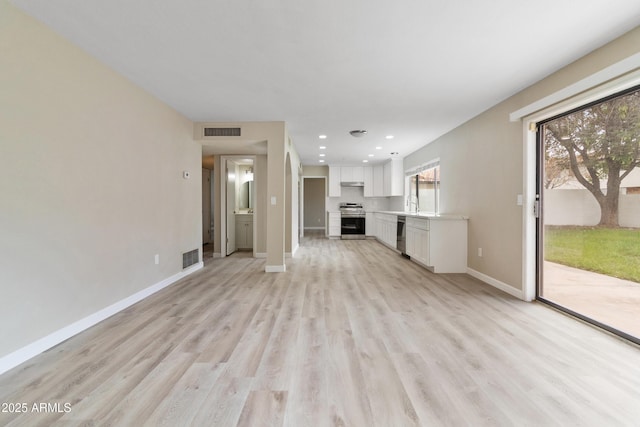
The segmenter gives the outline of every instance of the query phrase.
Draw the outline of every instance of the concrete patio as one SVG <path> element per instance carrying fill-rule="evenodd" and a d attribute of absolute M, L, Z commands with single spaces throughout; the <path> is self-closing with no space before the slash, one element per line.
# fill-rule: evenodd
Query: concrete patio
<path fill-rule="evenodd" d="M 620 279 L 545 261 L 544 266 L 544 282 L 543 294 L 544 298 L 607 325 L 631 335 L 640 338 L 640 283 Z"/>

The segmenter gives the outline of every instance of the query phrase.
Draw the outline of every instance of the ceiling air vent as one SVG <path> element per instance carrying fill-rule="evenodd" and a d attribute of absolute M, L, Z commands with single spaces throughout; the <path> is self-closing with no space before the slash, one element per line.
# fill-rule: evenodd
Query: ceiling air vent
<path fill-rule="evenodd" d="M 204 137 L 228 137 L 241 136 L 241 128 L 238 127 L 234 128 L 207 127 L 206 127 L 204 129 Z"/>

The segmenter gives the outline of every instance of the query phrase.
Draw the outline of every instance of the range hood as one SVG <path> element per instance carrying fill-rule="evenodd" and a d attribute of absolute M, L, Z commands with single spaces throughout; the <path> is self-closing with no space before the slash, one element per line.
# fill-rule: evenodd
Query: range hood
<path fill-rule="evenodd" d="M 341 186 L 344 187 L 364 187 L 364 182 L 360 181 L 353 181 L 351 182 L 341 182 Z"/>

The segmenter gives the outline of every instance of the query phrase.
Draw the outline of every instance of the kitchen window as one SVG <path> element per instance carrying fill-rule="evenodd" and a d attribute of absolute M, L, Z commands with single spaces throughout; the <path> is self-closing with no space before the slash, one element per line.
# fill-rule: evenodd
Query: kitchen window
<path fill-rule="evenodd" d="M 408 197 L 406 203 L 408 212 L 421 212 L 439 214 L 440 171 L 440 164 L 439 160 L 434 160 L 406 172 L 406 184 Z"/>

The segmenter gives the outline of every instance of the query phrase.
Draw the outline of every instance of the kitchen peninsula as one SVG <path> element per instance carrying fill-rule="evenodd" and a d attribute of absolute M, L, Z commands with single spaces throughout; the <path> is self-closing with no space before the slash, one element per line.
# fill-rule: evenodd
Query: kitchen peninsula
<path fill-rule="evenodd" d="M 395 211 L 380 211 L 374 213 L 375 223 L 375 236 L 378 241 L 397 251 L 398 233 L 398 217 L 406 218 L 405 228 L 406 246 L 404 253 L 417 263 L 436 273 L 467 273 L 467 227 L 468 217 L 460 215 L 440 215 Z"/>

